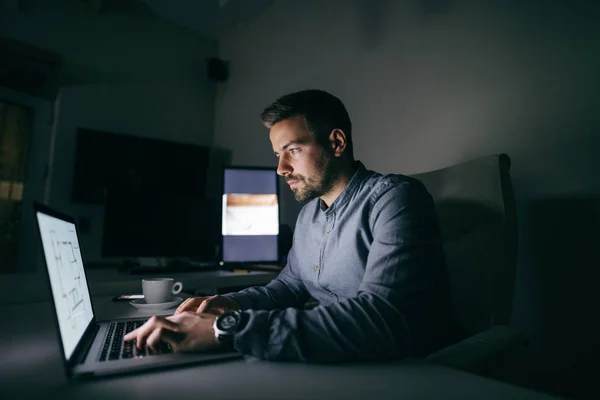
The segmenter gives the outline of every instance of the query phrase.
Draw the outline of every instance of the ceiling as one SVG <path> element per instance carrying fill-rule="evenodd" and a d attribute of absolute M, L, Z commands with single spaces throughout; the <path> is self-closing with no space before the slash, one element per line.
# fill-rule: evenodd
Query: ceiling
<path fill-rule="evenodd" d="M 114 12 L 126 12 L 136 9 L 149 10 L 159 16 L 165 18 L 205 36 L 217 39 L 238 25 L 251 20 L 272 4 L 275 0 L 0 0 L 0 12 L 5 9 L 12 10 L 25 10 L 37 3 L 45 3 L 51 1 L 57 6 L 74 5 L 87 8 L 97 13 Z"/>
<path fill-rule="evenodd" d="M 223 34 L 237 25 L 250 20 L 259 14 L 274 2 L 273 0 L 160 0 L 143 0 L 154 12 L 161 16 L 193 30 L 201 34 L 217 39 Z"/>

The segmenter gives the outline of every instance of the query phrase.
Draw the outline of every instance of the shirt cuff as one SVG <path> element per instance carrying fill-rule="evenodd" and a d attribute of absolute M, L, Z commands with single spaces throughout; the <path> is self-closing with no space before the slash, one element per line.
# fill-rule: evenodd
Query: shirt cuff
<path fill-rule="evenodd" d="M 246 356 L 252 356 L 261 359 L 265 359 L 269 348 L 267 345 L 268 341 L 268 336 L 263 333 L 269 331 L 268 326 L 264 325 L 268 320 L 267 316 L 271 313 L 267 311 L 261 311 L 249 310 L 242 313 L 245 314 L 245 325 L 235 333 L 233 340 L 234 349 Z M 262 316 L 257 319 L 257 315 Z"/>
<path fill-rule="evenodd" d="M 230 297 L 237 301 L 239 303 L 241 310 L 246 310 L 251 308 L 252 303 L 251 296 L 245 294 L 234 292 L 220 295 L 226 297 Z"/>

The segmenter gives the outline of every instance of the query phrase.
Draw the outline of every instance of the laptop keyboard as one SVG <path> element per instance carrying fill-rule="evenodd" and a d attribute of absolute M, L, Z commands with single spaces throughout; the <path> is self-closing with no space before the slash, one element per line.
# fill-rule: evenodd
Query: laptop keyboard
<path fill-rule="evenodd" d="M 146 320 L 135 320 L 133 321 L 126 321 L 112 322 L 108 329 L 103 346 L 100 353 L 99 361 L 116 360 L 120 359 L 139 358 L 152 355 L 170 353 L 173 351 L 170 345 L 162 342 L 158 345 L 156 350 L 152 350 L 146 346 L 139 349 L 136 346 L 136 341 L 124 342 L 123 339 L 124 335 L 144 324 Z"/>

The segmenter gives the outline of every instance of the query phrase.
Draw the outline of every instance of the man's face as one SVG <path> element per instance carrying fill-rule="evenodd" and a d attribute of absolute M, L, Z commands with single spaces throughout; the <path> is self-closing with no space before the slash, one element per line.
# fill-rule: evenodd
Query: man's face
<path fill-rule="evenodd" d="M 279 159 L 277 173 L 285 178 L 294 194 L 296 201 L 304 201 L 327 194 L 330 189 L 335 178 L 335 170 L 332 162 L 334 158 L 328 151 L 318 144 L 306 127 L 304 119 L 300 117 L 281 121 L 273 125 L 270 131 L 270 139 L 275 153 Z"/>

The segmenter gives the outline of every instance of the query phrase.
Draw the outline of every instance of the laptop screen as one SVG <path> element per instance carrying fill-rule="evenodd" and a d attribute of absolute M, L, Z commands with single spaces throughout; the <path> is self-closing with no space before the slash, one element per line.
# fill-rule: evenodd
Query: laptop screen
<path fill-rule="evenodd" d="M 37 211 L 36 214 L 40 231 L 46 263 L 64 351 L 66 360 L 69 360 L 87 328 L 93 318 L 92 306 L 84 271 L 78 240 L 74 224 Z"/>

